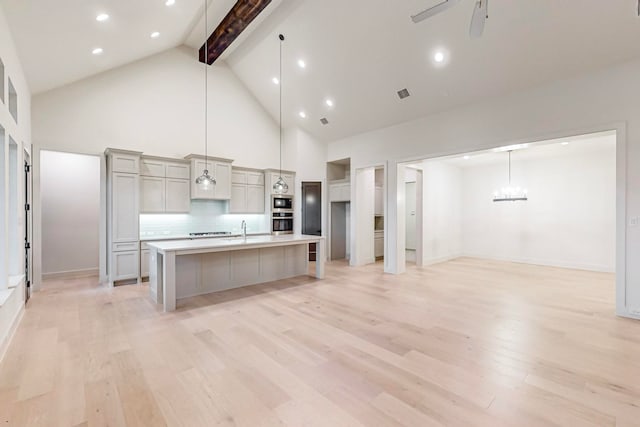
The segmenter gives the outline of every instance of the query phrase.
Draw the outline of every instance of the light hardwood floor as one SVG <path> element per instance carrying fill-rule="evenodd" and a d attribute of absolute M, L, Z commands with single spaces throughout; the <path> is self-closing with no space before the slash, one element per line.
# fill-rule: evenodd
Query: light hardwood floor
<path fill-rule="evenodd" d="M 404 276 L 383 275 L 381 264 L 361 268 L 329 263 L 326 281 L 301 278 L 184 300 L 176 313 L 165 314 L 147 298 L 147 286 L 124 286 L 112 290 L 96 286 L 95 279 L 50 282 L 29 303 L 25 316 L 0 368 L 0 425 L 91 426 L 111 425 L 188 426 L 236 425 L 241 426 L 386 426 L 476 425 L 640 426 L 640 322 L 614 317 L 614 275 L 464 258 L 422 269 L 412 268 Z"/>

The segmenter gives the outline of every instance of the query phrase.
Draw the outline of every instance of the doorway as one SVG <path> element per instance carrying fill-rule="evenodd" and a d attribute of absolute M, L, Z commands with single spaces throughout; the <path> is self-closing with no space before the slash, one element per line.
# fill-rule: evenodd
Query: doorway
<path fill-rule="evenodd" d="M 101 182 L 101 156 L 41 150 L 40 155 L 40 185 L 42 221 L 42 241 L 41 246 L 43 279 L 71 278 L 98 275 L 100 262 Z"/>
<path fill-rule="evenodd" d="M 319 236 L 322 235 L 322 186 L 321 182 L 302 182 L 302 219 L 301 228 L 302 234 Z"/>

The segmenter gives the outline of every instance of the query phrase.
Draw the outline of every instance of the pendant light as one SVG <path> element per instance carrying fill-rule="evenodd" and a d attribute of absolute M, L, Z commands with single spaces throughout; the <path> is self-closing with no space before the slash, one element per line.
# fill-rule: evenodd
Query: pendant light
<path fill-rule="evenodd" d="M 508 186 L 501 189 L 500 192 L 495 191 L 493 200 L 494 202 L 515 201 L 528 201 L 528 193 L 526 189 L 522 189 L 519 187 L 513 187 L 511 184 L 511 156 L 512 150 L 508 150 Z"/>
<path fill-rule="evenodd" d="M 282 88 L 283 84 L 282 75 L 282 44 L 285 39 L 283 35 L 281 33 L 278 37 L 280 41 L 279 51 L 280 53 L 279 65 L 279 102 L 279 141 L 280 163 L 279 176 L 277 180 L 273 185 L 273 192 L 277 194 L 282 194 L 287 193 L 289 188 L 287 184 L 282 177 L 282 144 L 283 140 L 282 117 Z"/>
<path fill-rule="evenodd" d="M 208 37 L 209 39 L 208 27 L 207 14 L 208 0 L 205 0 L 204 9 L 205 33 L 204 69 L 205 71 L 205 110 L 204 131 L 205 153 L 205 162 L 202 175 L 196 178 L 195 182 L 203 187 L 203 189 L 207 189 L 211 185 L 215 185 L 216 181 L 214 177 L 210 176 L 207 168 L 208 158 L 208 65 L 207 57 L 208 53 Z"/>

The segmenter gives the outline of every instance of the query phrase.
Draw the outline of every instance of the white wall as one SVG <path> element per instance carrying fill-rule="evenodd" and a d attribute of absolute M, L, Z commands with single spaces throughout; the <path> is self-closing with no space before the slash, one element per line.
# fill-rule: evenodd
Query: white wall
<path fill-rule="evenodd" d="M 617 249 L 620 256 L 617 260 L 617 312 L 622 315 L 640 316 L 640 240 L 640 227 L 627 225 L 630 219 L 640 215 L 640 168 L 632 166 L 640 164 L 640 105 L 637 95 L 640 91 L 640 61 L 633 61 L 570 79 L 555 82 L 522 92 L 512 94 L 394 126 L 358 135 L 330 143 L 328 149 L 328 161 L 350 157 L 354 167 L 379 163 L 389 160 L 387 202 L 388 219 L 395 221 L 399 198 L 396 177 L 399 160 L 409 160 L 482 150 L 518 142 L 533 142 L 552 138 L 612 129 L 618 130 L 617 175 L 618 188 L 616 205 L 621 208 L 617 213 Z M 385 269 L 391 272 L 401 272 L 404 261 L 386 256 Z M 387 247 L 395 247 L 401 239 L 397 229 L 389 227 L 387 235 L 389 242 Z"/>
<path fill-rule="evenodd" d="M 461 172 L 459 168 L 455 166 L 436 161 L 424 161 L 423 166 L 423 265 L 432 264 L 460 256 L 462 251 L 461 222 L 461 210 L 462 193 Z"/>
<path fill-rule="evenodd" d="M 615 268 L 615 167 L 615 139 L 597 150 L 581 151 L 571 150 L 563 154 L 561 149 L 555 156 L 528 160 L 518 160 L 514 157 L 513 167 L 518 179 L 517 184 L 526 186 L 529 192 L 529 200 L 525 202 L 492 202 L 492 191 L 506 185 L 505 163 L 463 168 L 462 179 L 463 215 L 462 219 L 463 251 L 466 255 L 528 263 L 613 272 Z"/>
<path fill-rule="evenodd" d="M 204 154 L 204 66 L 197 61 L 197 51 L 182 47 L 169 50 L 128 65 L 35 96 L 33 102 L 33 140 L 40 148 L 80 153 L 99 154 L 109 147 L 141 151 L 151 155 L 182 157 L 190 153 Z M 209 66 L 209 155 L 234 159 L 236 165 L 260 168 L 276 167 L 278 160 L 278 136 L 276 124 L 226 65 Z"/>
<path fill-rule="evenodd" d="M 24 186 L 23 179 L 19 179 L 14 183 L 17 187 L 17 193 L 15 186 L 10 192 L 8 174 L 10 169 L 7 163 L 11 157 L 9 153 L 9 142 L 11 137 L 17 144 L 16 156 L 11 160 L 22 166 L 23 159 L 23 150 L 27 149 L 30 153 L 31 139 L 31 93 L 27 84 L 7 22 L 2 6 L 0 4 L 0 57 L 4 64 L 4 81 L 0 82 L 5 89 L 5 102 L 0 102 L 0 124 L 5 130 L 5 142 L 2 157 L 3 161 L 0 170 L 6 178 L 0 181 L 4 183 L 4 191 L 0 192 L 3 196 L 0 202 L 0 208 L 4 214 L 0 216 L 4 219 L 0 224 L 1 233 L 3 237 L 0 243 L 4 249 L 0 258 L 3 274 L 0 275 L 0 359 L 2 358 L 9 342 L 10 337 L 17 326 L 19 319 L 24 307 L 24 281 L 18 283 L 15 288 L 7 289 L 10 283 L 7 275 L 9 263 L 8 253 L 11 246 L 20 244 L 20 239 L 24 234 L 25 220 L 23 207 L 24 203 Z M 7 103 L 8 99 L 8 78 L 10 78 L 18 94 L 18 123 L 10 115 Z M 23 257 L 19 257 L 17 266 L 13 263 L 10 274 L 24 271 L 24 264 Z M 13 192 L 19 199 L 14 203 L 16 212 L 9 216 L 9 198 Z M 11 226 L 12 230 L 9 234 L 9 219 L 13 215 L 15 219 Z M 12 239 L 18 238 L 18 242 L 10 242 L 6 236 L 11 235 Z"/>
<path fill-rule="evenodd" d="M 42 271 L 45 275 L 55 273 L 97 273 L 99 258 L 100 187 L 100 156 L 83 155 L 49 151 L 40 151 L 40 160 L 42 222 Z"/>

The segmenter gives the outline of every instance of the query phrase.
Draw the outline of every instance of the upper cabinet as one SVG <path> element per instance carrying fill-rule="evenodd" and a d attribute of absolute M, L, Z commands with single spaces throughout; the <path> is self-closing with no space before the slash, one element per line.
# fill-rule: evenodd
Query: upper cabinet
<path fill-rule="evenodd" d="M 140 190 L 141 196 L 140 213 L 188 213 L 190 209 L 190 162 L 154 157 L 142 157 L 140 161 Z"/>
<path fill-rule="evenodd" d="M 267 191 L 271 194 L 277 194 L 273 191 L 273 187 L 276 183 L 280 176 L 280 171 L 278 170 L 270 169 L 265 171 L 266 176 L 268 177 L 267 181 L 268 187 Z M 289 194 L 293 195 L 295 192 L 295 172 L 282 170 L 282 177 L 285 182 L 288 186 L 288 191 L 284 194 Z"/>
<path fill-rule="evenodd" d="M 139 173 L 140 165 L 140 153 L 135 153 L 123 152 L 112 150 L 114 151 L 108 151 L 110 161 L 111 171 L 114 172 L 130 173 L 137 174 Z"/>
<path fill-rule="evenodd" d="M 257 170 L 242 168 L 234 168 L 232 169 L 231 198 L 229 208 L 229 213 L 246 214 L 265 214 L 265 203 L 264 172 Z"/>
<path fill-rule="evenodd" d="M 230 200 L 232 192 L 231 184 L 232 178 L 232 160 L 210 157 L 205 160 L 205 156 L 194 155 L 190 155 L 184 158 L 191 161 L 191 199 L 218 200 Z M 210 175 L 216 180 L 216 184 L 205 187 L 195 183 L 196 178 L 202 174 L 205 168 L 208 170 Z"/>
<path fill-rule="evenodd" d="M 333 182 L 329 184 L 329 200 L 332 202 L 346 202 L 351 200 L 351 183 L 348 181 L 341 181 L 339 182 Z"/>

